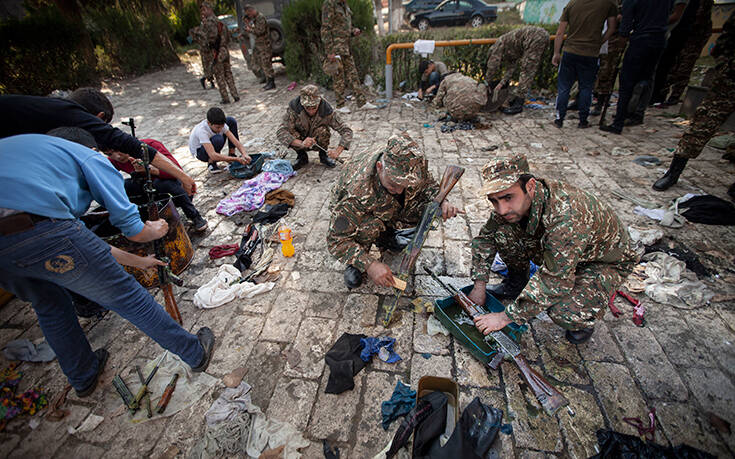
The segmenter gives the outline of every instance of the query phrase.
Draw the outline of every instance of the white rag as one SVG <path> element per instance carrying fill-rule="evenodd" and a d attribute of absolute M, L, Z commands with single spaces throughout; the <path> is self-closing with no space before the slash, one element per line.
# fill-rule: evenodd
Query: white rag
<path fill-rule="evenodd" d="M 219 269 L 215 277 L 207 283 L 199 288 L 193 297 L 193 301 L 195 305 L 201 308 L 206 309 L 218 307 L 231 301 L 236 298 L 251 298 L 258 294 L 270 291 L 275 286 L 275 282 L 268 282 L 260 284 L 255 284 L 250 282 L 232 283 L 238 281 L 241 277 L 240 271 L 232 265 L 224 264 Z"/>
<path fill-rule="evenodd" d="M 699 307 L 709 302 L 714 296 L 714 292 L 701 281 L 697 279 L 696 274 L 687 269 L 684 262 L 662 252 L 653 252 L 643 256 L 642 261 L 646 262 L 645 273 L 648 277 L 645 281 L 645 293 L 653 300 L 660 303 L 669 304 L 680 309 L 691 309 Z"/>
<path fill-rule="evenodd" d="M 422 54 L 424 56 L 428 55 L 433 53 L 435 49 L 435 40 L 427 40 L 419 39 L 414 42 L 414 53 L 418 54 Z"/>

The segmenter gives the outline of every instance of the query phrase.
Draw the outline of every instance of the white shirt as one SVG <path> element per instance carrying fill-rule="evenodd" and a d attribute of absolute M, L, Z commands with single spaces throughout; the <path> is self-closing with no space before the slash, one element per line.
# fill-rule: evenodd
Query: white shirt
<path fill-rule="evenodd" d="M 226 133 L 230 130 L 226 123 L 223 128 L 219 133 L 215 133 L 210 127 L 208 121 L 205 119 L 194 127 L 190 133 L 189 144 L 190 153 L 195 157 L 197 151 L 202 145 L 207 143 L 211 144 L 211 137 L 217 134 L 220 134 L 226 137 Z"/>

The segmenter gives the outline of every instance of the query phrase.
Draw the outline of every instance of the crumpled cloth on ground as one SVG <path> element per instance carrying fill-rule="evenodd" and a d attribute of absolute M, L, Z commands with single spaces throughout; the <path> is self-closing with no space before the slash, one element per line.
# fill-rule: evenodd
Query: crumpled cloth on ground
<path fill-rule="evenodd" d="M 643 245 L 648 246 L 654 244 L 664 236 L 664 232 L 660 228 L 646 229 L 639 228 L 632 226 L 628 227 L 628 232 L 633 243 L 641 242 Z"/>
<path fill-rule="evenodd" d="M 444 133 L 448 132 L 452 132 L 456 130 L 474 130 L 476 125 L 471 121 L 462 121 L 458 122 L 449 122 L 443 123 L 440 127 L 441 132 Z"/>
<path fill-rule="evenodd" d="M 398 380 L 391 397 L 388 401 L 383 401 L 381 404 L 382 428 L 387 431 L 391 423 L 396 419 L 409 413 L 416 403 L 416 391 L 411 390 L 409 386 Z"/>
<path fill-rule="evenodd" d="M 440 333 L 447 337 L 450 333 L 448 329 L 432 314 L 427 321 L 427 335 L 432 336 Z"/>
<path fill-rule="evenodd" d="M 713 137 L 710 140 L 706 145 L 715 148 L 725 150 L 730 145 L 735 143 L 735 136 L 727 134 L 729 135 L 724 135 Z"/>
<path fill-rule="evenodd" d="M 655 209 L 647 208 L 639 205 L 634 208 L 634 214 L 641 215 L 659 221 L 662 226 L 674 228 L 682 228 L 686 219 L 679 213 L 678 207 L 684 202 L 698 195 L 693 194 L 689 193 L 672 201 L 668 209 L 659 208 Z"/>
<path fill-rule="evenodd" d="M 17 370 L 17 363 L 11 363 L 8 367 L 0 371 L 0 432 L 3 431 L 8 421 L 22 414 L 26 413 L 30 415 L 34 414 L 48 405 L 48 401 L 46 395 L 40 391 L 40 388 L 31 389 L 17 396 L 16 391 L 22 377 L 23 373 Z"/>
<path fill-rule="evenodd" d="M 274 205 L 282 203 L 288 204 L 289 207 L 294 207 L 295 203 L 295 197 L 293 193 L 287 190 L 281 189 L 277 189 L 279 190 L 272 191 L 266 194 L 264 203 L 267 205 Z"/>
<path fill-rule="evenodd" d="M 435 47 L 435 40 L 429 40 L 417 39 L 413 45 L 414 53 L 423 55 L 430 54 L 434 53 Z"/>
<path fill-rule="evenodd" d="M 364 345 L 360 342 L 367 336 L 360 334 L 355 334 L 343 333 L 325 355 L 325 360 L 330 369 L 330 375 L 325 389 L 325 393 L 338 394 L 354 388 L 354 376 L 358 373 L 366 366 L 366 362 L 361 359 L 360 354 Z"/>
<path fill-rule="evenodd" d="M 698 280 L 696 274 L 688 270 L 684 262 L 661 252 L 654 252 L 643 256 L 642 261 L 646 261 L 645 273 L 647 277 L 645 281 L 645 292 L 648 297 L 657 302 L 671 305 L 678 308 L 691 309 L 699 307 L 710 301 L 714 296 L 714 292 L 702 282 Z"/>
<path fill-rule="evenodd" d="M 291 176 L 295 173 L 291 164 L 288 160 L 282 159 L 276 159 L 265 162 L 262 168 L 262 172 L 269 172 L 282 174 Z"/>
<path fill-rule="evenodd" d="M 282 448 L 281 454 L 284 459 L 298 459 L 302 456 L 297 450 L 308 446 L 309 442 L 293 425 L 273 419 L 269 419 L 263 414 L 258 406 L 252 403 L 250 395 L 251 387 L 244 381 L 236 388 L 226 389 L 212 405 L 205 415 L 207 426 L 204 437 L 193 448 L 189 457 L 205 459 L 216 458 L 225 456 L 258 458 L 267 450 Z"/>
<path fill-rule="evenodd" d="M 270 291 L 275 286 L 275 282 L 268 282 L 260 284 L 255 284 L 250 282 L 232 283 L 238 281 L 241 277 L 241 272 L 232 265 L 226 264 L 221 266 L 214 278 L 198 289 L 194 295 L 193 300 L 194 304 L 200 308 L 206 309 L 218 307 L 231 301 L 236 298 L 251 298 L 258 294 Z"/>
<path fill-rule="evenodd" d="M 735 207 L 732 203 L 715 196 L 709 195 L 703 195 L 701 196 L 695 196 L 683 202 L 680 202 L 678 207 L 687 210 L 680 212 L 689 222 L 713 225 L 722 225 L 731 226 L 735 225 Z"/>
<path fill-rule="evenodd" d="M 56 356 L 54 352 L 45 340 L 35 346 L 29 339 L 19 339 L 8 342 L 3 351 L 5 358 L 9 360 L 17 360 L 33 362 L 48 362 L 54 360 Z"/>
<path fill-rule="evenodd" d="M 498 253 L 496 253 L 490 270 L 504 277 L 508 277 L 508 271 L 507 266 Z M 537 265 L 531 261 L 529 261 L 529 279 L 533 276 L 538 269 Z"/>
<path fill-rule="evenodd" d="M 265 210 L 262 210 L 253 215 L 252 220 L 255 223 L 263 223 L 268 224 L 273 223 L 279 220 L 288 213 L 290 206 L 284 202 L 279 204 L 273 205 L 266 204 Z"/>
<path fill-rule="evenodd" d="M 598 443 L 599 454 L 591 457 L 590 459 L 594 459 L 617 458 L 622 457 L 654 459 L 715 459 L 715 456 L 687 445 L 681 445 L 674 447 L 668 447 L 656 444 L 650 441 L 644 441 L 639 437 L 620 433 L 609 430 L 601 429 L 596 432 Z"/>
<path fill-rule="evenodd" d="M 373 355 L 377 354 L 380 359 L 388 363 L 394 363 L 403 359 L 393 350 L 395 343 L 395 338 L 385 336 L 381 337 L 369 337 L 360 339 L 364 348 L 361 352 L 360 356 L 363 361 L 368 362 L 371 360 Z"/>
<path fill-rule="evenodd" d="M 265 171 L 257 176 L 244 182 L 238 190 L 229 197 L 222 200 L 217 205 L 216 212 L 227 216 L 231 216 L 242 211 L 251 211 L 259 208 L 263 205 L 266 193 L 277 189 L 293 175 L 293 172 L 286 174 Z"/>
<path fill-rule="evenodd" d="M 420 99 L 418 97 L 418 92 L 416 91 L 412 92 L 410 92 L 403 95 L 402 98 L 410 101 L 420 101 Z"/>
<path fill-rule="evenodd" d="M 647 155 L 638 156 L 631 161 L 635 163 L 645 167 L 649 167 L 656 166 L 661 164 L 661 160 L 655 156 Z"/>

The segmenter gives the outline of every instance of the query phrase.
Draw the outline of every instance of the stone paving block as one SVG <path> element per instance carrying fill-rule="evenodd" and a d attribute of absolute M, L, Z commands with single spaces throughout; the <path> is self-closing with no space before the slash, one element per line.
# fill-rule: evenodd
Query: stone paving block
<path fill-rule="evenodd" d="M 603 362 L 586 362 L 586 365 L 599 398 L 602 403 L 606 417 L 612 429 L 623 433 L 632 434 L 634 429 L 622 421 L 624 417 L 638 417 L 645 420 L 648 411 L 646 403 L 626 367 L 620 364 Z"/>
<path fill-rule="evenodd" d="M 448 276 L 459 277 L 468 277 L 470 273 L 470 269 L 472 262 L 471 250 L 468 243 L 469 239 L 462 241 L 447 240 L 445 243 L 445 248 L 446 272 Z"/>
<path fill-rule="evenodd" d="M 724 419 L 729 422 L 731 426 L 735 424 L 735 387 L 730 378 L 718 369 L 700 368 L 688 368 L 683 370 L 682 374 L 697 401 L 699 402 L 704 412 L 711 412 Z M 723 434 L 723 438 L 731 449 L 735 449 L 735 431 L 729 435 Z"/>
<path fill-rule="evenodd" d="M 300 430 L 304 432 L 308 423 L 311 411 L 316 399 L 317 392 L 319 385 L 317 382 L 298 379 L 291 379 L 287 377 L 280 378 L 270 402 L 266 413 L 268 417 L 290 423 Z"/>
<path fill-rule="evenodd" d="M 504 399 L 504 395 L 502 392 L 477 388 L 466 388 L 462 387 L 460 393 L 460 415 L 469 404 L 473 401 L 475 397 L 479 397 L 481 402 L 487 405 L 503 410 L 504 415 L 502 421 L 503 424 L 510 422 L 507 418 L 507 410 Z M 493 453 L 499 458 L 514 457 L 512 434 L 509 435 L 499 432 L 488 453 L 491 458 Z"/>
<path fill-rule="evenodd" d="M 347 295 L 343 310 L 342 318 L 339 322 L 339 330 L 335 337 L 335 342 L 343 332 L 357 334 L 364 333 L 366 328 L 374 326 L 378 311 L 379 296 L 375 295 L 350 293 L 352 294 Z"/>
<path fill-rule="evenodd" d="M 560 409 L 557 415 L 564 435 L 567 452 L 571 458 L 587 458 L 597 454 L 596 448 L 597 444 L 596 431 L 605 427 L 604 419 L 593 395 L 588 392 L 569 386 L 557 387 L 562 392 L 569 402 L 569 407 L 576 413 L 572 417 L 566 407 Z"/>
<path fill-rule="evenodd" d="M 106 454 L 106 449 L 87 443 L 67 442 L 58 450 L 57 454 L 61 457 L 72 457 L 82 459 L 89 459 L 102 457 Z"/>
<path fill-rule="evenodd" d="M 328 394 L 324 392 L 330 373 L 328 367 L 319 387 L 317 397 L 312 416 L 309 423 L 308 430 L 309 436 L 316 439 L 323 439 L 327 438 L 331 441 L 348 442 L 353 432 L 359 410 L 366 372 L 363 370 L 354 377 L 355 387 L 351 390 L 338 394 Z"/>
<path fill-rule="evenodd" d="M 260 338 L 271 341 L 292 342 L 299 329 L 303 315 L 308 303 L 308 296 L 293 290 L 283 290 L 278 296 L 273 303 L 271 312 L 265 322 Z"/>
<path fill-rule="evenodd" d="M 91 412 L 90 408 L 83 406 L 69 404 L 64 408 L 70 411 L 70 414 L 64 418 L 63 422 L 54 423 L 43 418 L 38 427 L 24 434 L 20 442 L 10 453 L 7 457 L 14 458 L 25 458 L 36 455 L 42 452 L 49 457 L 53 455 L 70 436 L 67 431 L 67 426 L 77 427 L 87 416 Z M 28 422 L 28 418 L 24 418 L 24 424 Z"/>
<path fill-rule="evenodd" d="M 21 436 L 12 434 L 4 433 L 0 433 L 0 457 L 9 457 L 10 453 L 14 450 L 21 440 Z"/>
<path fill-rule="evenodd" d="M 492 370 L 486 365 L 482 363 L 473 356 L 465 346 L 459 343 L 454 338 L 454 349 L 453 356 L 456 373 L 456 381 L 462 386 L 470 386 L 486 388 L 491 388 L 500 387 L 500 369 L 496 370 Z M 507 362 L 506 365 L 512 365 L 512 362 Z"/>
<path fill-rule="evenodd" d="M 705 451 L 718 457 L 726 457 L 730 455 L 726 447 L 719 439 L 716 432 L 710 424 L 706 414 L 699 413 L 695 408 L 690 405 L 678 403 L 663 403 L 657 406 L 656 416 L 663 432 L 668 438 L 672 445 L 686 444 Z M 659 433 L 657 441 L 663 442 Z"/>
<path fill-rule="evenodd" d="M 647 327 L 637 327 L 632 324 L 616 327 L 614 332 L 620 343 L 626 358 L 640 383 L 643 390 L 650 398 L 667 400 L 684 401 L 688 398 L 687 390 L 676 370 L 666 357 L 661 347 L 656 340 L 653 333 Z"/>
<path fill-rule="evenodd" d="M 539 346 L 541 351 L 541 355 L 547 374 L 559 381 L 575 384 L 588 384 L 589 380 L 584 370 L 582 362 L 576 347 L 567 341 L 564 337 L 565 330 L 553 323 L 542 321 L 533 321 L 533 328 L 535 332 L 536 341 Z"/>
<path fill-rule="evenodd" d="M 283 374 L 290 377 L 298 377 L 312 379 L 318 378 L 322 373 L 325 364 L 324 359 L 325 354 L 332 345 L 334 340 L 332 336 L 335 325 L 335 321 L 319 318 L 307 318 L 303 320 L 298 333 L 292 345 L 286 352 L 298 353 L 299 358 L 287 363 Z"/>
<path fill-rule="evenodd" d="M 577 347 L 584 360 L 623 362 L 623 357 L 619 349 L 610 332 L 608 325 L 603 321 L 599 321 L 595 324 L 595 328 L 592 336 L 588 342 L 578 345 Z"/>
<path fill-rule="evenodd" d="M 422 250 L 416 262 L 415 273 L 425 273 L 424 269 L 425 267 L 430 269 L 437 274 L 445 274 L 447 262 L 446 264 L 444 253 L 442 250 L 427 247 Z"/>
<path fill-rule="evenodd" d="M 351 458 L 367 458 L 372 457 L 384 448 L 392 439 L 401 422 L 393 421 L 388 430 L 384 431 L 381 425 L 381 417 L 380 404 L 384 401 L 390 399 L 397 381 L 402 379 L 404 383 L 408 383 L 398 376 L 378 371 L 367 371 L 364 384 L 363 407 L 357 412 L 358 420 L 355 426 L 357 433 L 351 441 L 354 445 Z"/>
<path fill-rule="evenodd" d="M 470 236 L 467 222 L 461 214 L 451 219 L 447 220 L 442 223 L 444 230 L 444 235 L 446 239 L 455 240 L 466 242 Z M 448 197 L 449 202 L 453 204 L 457 201 L 451 201 L 451 197 Z"/>
<path fill-rule="evenodd" d="M 694 333 L 709 351 L 709 355 L 713 356 L 720 364 L 723 368 L 728 369 L 731 373 L 735 373 L 735 343 L 728 327 L 715 311 L 709 310 L 703 311 L 698 310 L 692 311 L 685 315 L 685 318 L 690 325 Z M 701 362 L 696 366 L 705 366 L 705 363 Z"/>
<path fill-rule="evenodd" d="M 410 387 L 415 390 L 418 386 L 419 379 L 424 376 L 435 376 L 449 378 L 453 378 L 453 373 L 452 368 L 453 364 L 451 356 L 433 356 L 429 359 L 425 359 L 418 354 L 412 357 L 410 376 Z"/>
<path fill-rule="evenodd" d="M 245 364 L 262 329 L 264 321 L 262 317 L 257 317 L 246 315 L 240 315 L 232 318 L 232 322 L 231 327 L 225 335 L 220 338 L 221 343 L 217 350 L 213 355 L 207 371 L 211 376 L 222 377 L 231 371 Z"/>
<path fill-rule="evenodd" d="M 647 325 L 655 335 L 656 339 L 660 344 L 669 360 L 677 366 L 705 366 L 712 367 L 716 365 L 714 357 L 708 350 L 704 343 L 703 330 L 690 327 L 686 321 L 677 313 L 667 314 L 658 314 L 655 320 L 648 320 Z"/>
<path fill-rule="evenodd" d="M 413 350 L 417 353 L 427 353 L 437 355 L 448 355 L 450 352 L 450 337 L 439 333 L 432 336 L 427 334 L 427 317 L 423 314 L 416 314 L 413 339 Z"/>

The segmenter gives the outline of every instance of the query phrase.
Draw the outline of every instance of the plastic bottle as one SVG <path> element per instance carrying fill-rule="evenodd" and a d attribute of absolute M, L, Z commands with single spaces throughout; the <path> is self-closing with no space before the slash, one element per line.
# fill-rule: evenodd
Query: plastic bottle
<path fill-rule="evenodd" d="M 281 247 L 283 255 L 286 257 L 290 257 L 294 255 L 295 251 L 292 240 L 291 230 L 284 224 L 279 227 L 279 239 L 282 245 Z"/>

